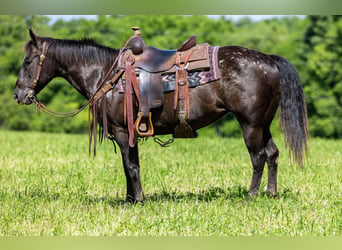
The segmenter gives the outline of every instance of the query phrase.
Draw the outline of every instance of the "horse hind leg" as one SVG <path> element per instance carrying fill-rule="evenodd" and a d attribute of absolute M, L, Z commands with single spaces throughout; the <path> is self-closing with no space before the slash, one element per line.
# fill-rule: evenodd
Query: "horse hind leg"
<path fill-rule="evenodd" d="M 263 128 L 249 126 L 245 125 L 247 126 L 243 126 L 243 131 L 245 143 L 248 149 L 253 167 L 253 174 L 249 192 L 248 193 L 248 198 L 251 197 L 257 196 L 261 181 L 265 163 L 267 158 L 267 155 L 264 147 L 263 134 Z"/>
<path fill-rule="evenodd" d="M 276 197 L 277 195 L 277 179 L 278 161 L 279 151 L 277 147 L 274 142 L 270 132 L 268 128 L 264 134 L 264 139 L 265 149 L 267 157 L 268 173 L 268 182 L 267 191 L 268 195 L 272 197 Z"/>

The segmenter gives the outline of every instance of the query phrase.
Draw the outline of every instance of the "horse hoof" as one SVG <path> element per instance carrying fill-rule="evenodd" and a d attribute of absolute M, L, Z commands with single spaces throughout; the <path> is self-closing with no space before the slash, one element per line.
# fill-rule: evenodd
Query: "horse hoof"
<path fill-rule="evenodd" d="M 144 199 L 137 199 L 131 196 L 127 196 L 126 199 L 126 203 L 135 204 L 133 205 L 138 204 L 144 204 Z"/>
<path fill-rule="evenodd" d="M 268 197 L 273 198 L 278 198 L 278 193 L 277 192 L 273 192 L 267 191 L 267 193 L 266 193 Z"/>

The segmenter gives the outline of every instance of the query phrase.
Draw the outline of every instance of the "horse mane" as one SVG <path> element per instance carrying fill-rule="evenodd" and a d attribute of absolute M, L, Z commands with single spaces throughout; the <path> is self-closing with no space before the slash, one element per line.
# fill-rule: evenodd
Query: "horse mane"
<path fill-rule="evenodd" d="M 60 61 L 66 62 L 70 65 L 95 63 L 94 64 L 104 65 L 113 63 L 118 53 L 118 50 L 98 44 L 93 40 L 89 38 L 84 38 L 79 40 L 53 39 L 51 44 L 49 48 L 50 51 L 55 54 L 57 60 Z"/>

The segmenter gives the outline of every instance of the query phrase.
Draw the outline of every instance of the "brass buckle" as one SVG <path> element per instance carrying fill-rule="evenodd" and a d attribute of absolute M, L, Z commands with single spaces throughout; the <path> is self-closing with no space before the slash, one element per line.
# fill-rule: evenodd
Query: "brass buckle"
<path fill-rule="evenodd" d="M 42 64 L 45 59 L 46 58 L 44 54 L 41 54 L 40 56 L 40 60 L 39 65 L 43 65 Z"/>

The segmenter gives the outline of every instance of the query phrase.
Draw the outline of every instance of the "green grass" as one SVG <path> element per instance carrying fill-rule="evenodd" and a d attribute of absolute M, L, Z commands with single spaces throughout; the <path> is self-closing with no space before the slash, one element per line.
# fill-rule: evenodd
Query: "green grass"
<path fill-rule="evenodd" d="M 203 136 L 193 140 L 177 140 L 168 148 L 162 148 L 150 139 L 139 146 L 140 151 L 141 174 L 146 200 L 145 204 L 132 205 L 124 203 L 125 193 L 125 180 L 120 153 L 114 154 L 112 144 L 108 142 L 98 147 L 97 158 L 88 157 L 87 135 L 73 135 L 0 131 L 0 235 L 177 235 L 278 235 L 287 236 L 310 235 L 342 235 L 342 140 L 311 139 L 309 160 L 303 169 L 292 164 L 288 158 L 288 153 L 281 138 L 275 139 L 280 151 L 278 182 L 279 197 L 276 199 L 268 198 L 265 192 L 267 184 L 267 166 L 265 170 L 259 197 L 246 203 L 246 197 L 252 174 L 250 159 L 242 139 L 212 138 Z"/>

